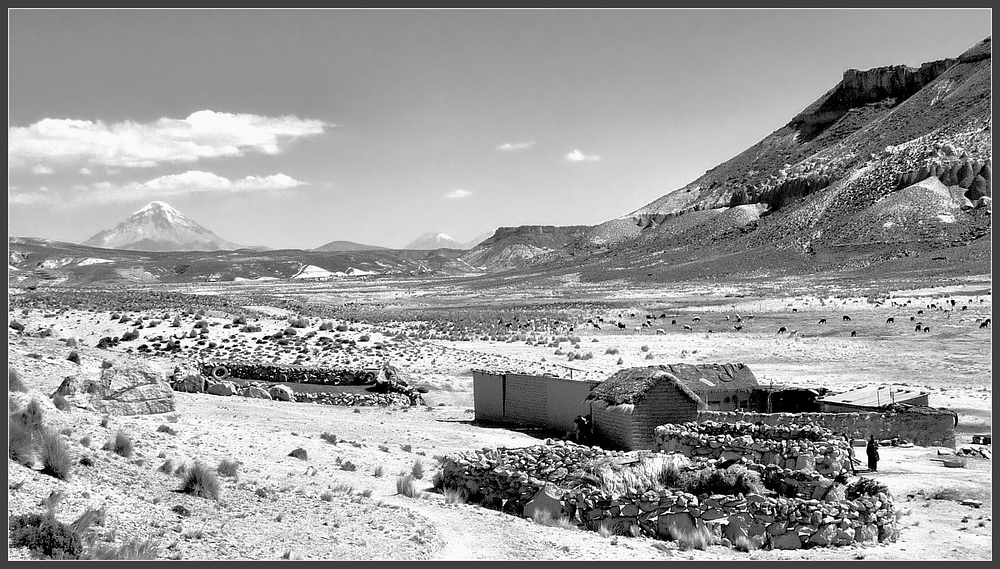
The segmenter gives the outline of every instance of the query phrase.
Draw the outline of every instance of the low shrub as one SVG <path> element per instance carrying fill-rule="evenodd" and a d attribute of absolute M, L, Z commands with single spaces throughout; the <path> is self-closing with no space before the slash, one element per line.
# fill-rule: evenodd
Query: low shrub
<path fill-rule="evenodd" d="M 220 475 L 234 478 L 238 476 L 239 464 L 237 461 L 226 458 L 220 461 L 217 466 L 217 471 Z"/>
<path fill-rule="evenodd" d="M 417 459 L 413 464 L 411 471 L 411 473 L 414 478 L 421 479 L 424 474 L 424 466 L 421 460 Z"/>
<path fill-rule="evenodd" d="M 19 372 L 14 367 L 9 365 L 8 368 L 8 384 L 10 392 L 26 392 L 28 391 Z"/>
<path fill-rule="evenodd" d="M 356 471 L 357 467 L 354 463 L 349 460 L 345 461 L 341 464 L 341 469 L 345 471 Z"/>
<path fill-rule="evenodd" d="M 320 435 L 321 439 L 331 444 L 336 445 L 338 441 L 338 437 L 334 434 L 327 432 L 325 432 Z"/>
<path fill-rule="evenodd" d="M 446 504 L 461 504 L 466 502 L 466 495 L 463 489 L 459 488 L 444 488 L 443 492 Z"/>
<path fill-rule="evenodd" d="M 373 475 L 376 477 L 380 477 L 384 476 L 384 467 L 381 465 L 379 465 L 374 468 Z"/>
<path fill-rule="evenodd" d="M 54 430 L 46 428 L 41 433 L 39 447 L 39 458 L 42 465 L 41 472 L 62 480 L 68 480 L 72 470 L 72 459 L 67 445 L 61 435 Z"/>
<path fill-rule="evenodd" d="M 35 440 L 35 430 L 31 428 L 22 421 L 20 417 L 11 415 L 8 421 L 8 455 L 11 460 L 30 468 L 34 466 Z"/>
<path fill-rule="evenodd" d="M 713 545 L 715 541 L 713 536 L 707 528 L 702 527 L 686 530 L 670 530 L 670 534 L 673 539 L 678 542 L 680 549 L 684 551 L 694 549 L 705 550 L 709 545 Z"/>
<path fill-rule="evenodd" d="M 19 515 L 11 517 L 9 523 L 9 535 L 10 545 L 16 547 L 27 547 L 35 556 L 45 559 L 78 559 L 83 550 L 83 545 L 79 535 L 68 525 L 57 521 L 52 513 L 40 514 L 33 513 Z"/>
<path fill-rule="evenodd" d="M 569 530 L 574 530 L 578 529 L 575 523 L 565 516 L 554 518 L 549 511 L 539 509 L 534 512 L 532 516 L 532 521 L 537 524 L 552 527 L 556 527 Z M 607 527 L 603 524 L 599 529 L 599 533 L 601 529 Z M 447 502 L 447 493 L 446 500 Z"/>
<path fill-rule="evenodd" d="M 216 475 L 208 466 L 196 461 L 192 467 L 185 472 L 180 489 L 181 492 L 208 499 L 217 500 L 220 493 L 220 484 Z"/>
<path fill-rule="evenodd" d="M 88 560 L 106 560 L 110 561 L 127 560 L 155 560 L 158 555 L 158 547 L 156 542 L 151 537 L 144 540 L 136 538 L 128 541 L 117 547 L 109 545 L 103 544 L 96 545 L 80 558 Z"/>
<path fill-rule="evenodd" d="M 133 456 L 134 448 L 132 439 L 128 434 L 121 430 L 116 432 L 114 439 L 110 441 L 110 450 L 116 454 L 126 458 L 130 458 Z"/>
<path fill-rule="evenodd" d="M 411 475 L 398 477 L 396 483 L 397 493 L 404 496 L 412 498 L 419 498 L 423 496 L 423 492 L 419 490 L 413 476 Z"/>
<path fill-rule="evenodd" d="M 171 427 L 169 425 L 163 424 L 157 428 L 158 433 L 159 432 L 163 432 L 172 435 L 176 435 L 176 431 Z"/>
<path fill-rule="evenodd" d="M 39 401 L 33 398 L 19 414 L 19 419 L 25 426 L 34 431 L 38 431 L 42 428 L 44 420 L 44 411 Z"/>

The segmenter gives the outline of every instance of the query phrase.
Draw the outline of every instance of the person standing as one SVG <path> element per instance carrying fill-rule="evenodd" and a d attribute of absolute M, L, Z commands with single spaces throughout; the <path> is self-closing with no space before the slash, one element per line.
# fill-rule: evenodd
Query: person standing
<path fill-rule="evenodd" d="M 845 435 L 845 440 L 848 446 L 848 462 L 850 469 L 852 475 L 856 475 L 855 463 L 857 462 L 853 446 L 853 442 L 849 435 Z"/>
<path fill-rule="evenodd" d="M 874 435 L 870 435 L 870 437 L 866 447 L 866 452 L 867 454 L 869 471 L 873 472 L 877 472 L 877 463 L 879 459 L 878 444 L 874 438 Z"/>

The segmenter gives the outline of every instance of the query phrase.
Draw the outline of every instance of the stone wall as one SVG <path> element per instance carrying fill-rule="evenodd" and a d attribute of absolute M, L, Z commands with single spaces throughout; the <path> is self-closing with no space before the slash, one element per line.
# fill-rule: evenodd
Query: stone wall
<path fill-rule="evenodd" d="M 852 438 L 866 439 L 872 434 L 878 439 L 898 438 L 923 446 L 942 446 L 955 449 L 955 429 L 957 418 L 953 411 L 922 407 L 898 405 L 883 412 L 835 413 L 760 413 L 701 411 L 695 420 L 699 422 L 734 423 L 759 423 L 772 426 L 788 424 L 808 425 L 825 428 L 840 437 L 846 435 Z"/>
<path fill-rule="evenodd" d="M 826 477 L 833 478 L 849 467 L 849 443 L 826 429 L 816 426 L 780 425 L 757 425 L 744 422 L 734 423 L 706 422 L 661 425 L 655 429 L 656 449 L 665 452 L 676 452 L 693 457 L 710 457 L 724 459 L 746 459 L 751 462 L 767 465 L 774 465 L 791 470 L 813 470 Z"/>
<path fill-rule="evenodd" d="M 230 361 L 214 361 L 202 363 L 201 368 L 202 374 L 219 379 L 231 378 L 258 381 L 302 383 L 329 385 L 359 385 L 373 383 L 378 375 L 376 370 L 353 370 L 304 366 L 267 364 Z"/>
<path fill-rule="evenodd" d="M 675 539 L 679 532 L 700 529 L 713 535 L 724 545 L 733 545 L 740 536 L 754 540 L 761 546 L 782 549 L 894 541 L 898 534 L 893 502 L 887 487 L 865 477 L 846 487 L 840 496 L 824 490 L 822 498 L 778 497 L 755 494 L 696 496 L 673 488 L 620 495 L 607 495 L 594 473 L 600 465 L 627 465 L 638 461 L 636 453 L 624 453 L 577 445 L 571 442 L 547 440 L 546 444 L 514 449 L 484 449 L 443 459 L 442 480 L 444 488 L 462 488 L 470 501 L 521 516 L 542 496 L 555 496 L 556 507 L 573 522 L 593 530 L 603 526 L 620 535 L 635 531 L 662 539 Z M 772 473 L 763 478 L 772 482 L 785 473 L 776 466 L 757 466 Z M 827 489 L 833 484 L 827 479 L 816 485 Z M 813 476 L 804 472 L 800 477 L 807 479 Z"/>

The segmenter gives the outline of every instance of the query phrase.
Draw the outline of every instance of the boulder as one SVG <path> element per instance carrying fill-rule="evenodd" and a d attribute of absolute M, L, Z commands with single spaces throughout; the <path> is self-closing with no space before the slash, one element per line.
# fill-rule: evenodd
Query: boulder
<path fill-rule="evenodd" d="M 991 196 L 991 185 L 987 180 L 981 176 L 976 176 L 970 185 L 965 195 L 972 201 L 984 196 Z"/>
<path fill-rule="evenodd" d="M 775 549 L 790 550 L 799 549 L 803 546 L 801 540 L 796 532 L 792 531 L 776 536 L 772 537 L 772 548 Z"/>
<path fill-rule="evenodd" d="M 206 387 L 206 378 L 203 377 L 200 370 L 200 365 L 183 363 L 176 366 L 173 373 L 171 387 L 176 391 L 199 393 L 205 392 Z"/>
<path fill-rule="evenodd" d="M 110 415 L 141 415 L 173 412 L 175 408 L 173 393 L 163 373 L 140 361 L 130 361 L 122 363 L 117 363 L 108 368 L 103 368 L 98 379 L 76 376 L 66 377 L 55 393 L 62 396 L 75 406 Z"/>
<path fill-rule="evenodd" d="M 263 399 L 271 400 L 272 398 L 268 391 L 258 386 L 250 385 L 240 389 L 239 394 L 244 397 Z"/>
<path fill-rule="evenodd" d="M 821 546 L 828 546 L 834 543 L 837 538 L 837 527 L 833 524 L 824 524 L 808 539 L 809 543 Z"/>
<path fill-rule="evenodd" d="M 872 543 L 877 541 L 878 537 L 878 528 L 873 524 L 864 524 L 866 525 L 861 525 L 856 528 L 854 538 L 856 542 L 863 543 Z"/>
<path fill-rule="evenodd" d="M 532 497 L 524 507 L 523 513 L 526 517 L 533 518 L 536 513 L 547 513 L 552 519 L 556 519 L 564 515 L 562 500 L 564 492 L 556 486 L 551 484 L 547 484 Z"/>
<path fill-rule="evenodd" d="M 226 396 L 231 396 L 235 394 L 237 390 L 236 389 L 235 384 L 229 381 L 209 381 L 206 388 L 206 392 L 213 395 Z"/>
<path fill-rule="evenodd" d="M 271 398 L 280 401 L 294 401 L 296 400 L 294 392 L 287 386 L 278 384 L 280 385 L 273 385 L 269 391 Z"/>

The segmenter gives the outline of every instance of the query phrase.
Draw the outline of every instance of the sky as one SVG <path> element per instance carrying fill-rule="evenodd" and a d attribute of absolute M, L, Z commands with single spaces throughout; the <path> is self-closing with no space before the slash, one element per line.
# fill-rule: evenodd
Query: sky
<path fill-rule="evenodd" d="M 773 132 L 839 82 L 844 70 L 924 62 L 958 55 L 991 34 L 991 11 L 982 10 L 47 10 L 8 9 L 8 234 L 81 243 L 154 200 L 165 201 L 224 239 L 244 245 L 309 249 L 337 239 L 398 248 L 426 232 L 445 233 L 462 242 L 493 232 L 497 227 L 524 225 L 593 225 L 624 215 L 684 185 Z"/>

